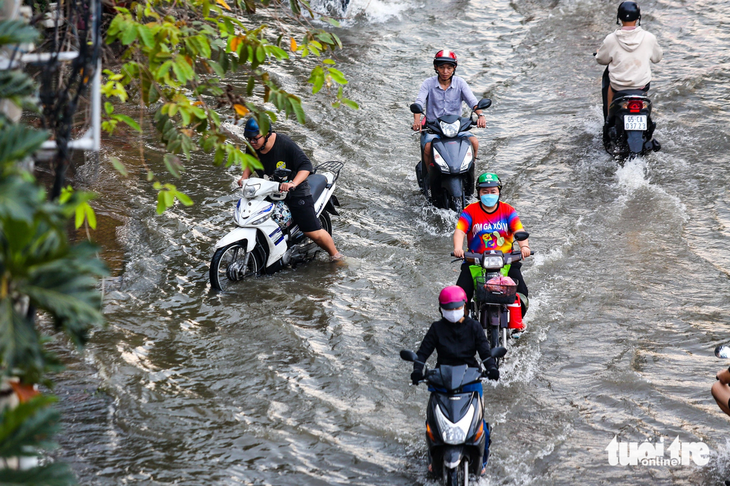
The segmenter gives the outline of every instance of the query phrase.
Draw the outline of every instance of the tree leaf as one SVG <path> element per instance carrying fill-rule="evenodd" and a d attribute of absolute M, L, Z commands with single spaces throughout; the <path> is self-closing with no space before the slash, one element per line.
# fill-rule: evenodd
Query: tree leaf
<path fill-rule="evenodd" d="M 223 0 L 216 0 L 216 3 L 222 6 L 227 10 L 231 11 L 231 9 L 229 5 Z"/>
<path fill-rule="evenodd" d="M 84 208 L 80 205 L 76 207 L 75 212 L 75 228 L 78 229 L 82 226 L 84 219 Z"/>
<path fill-rule="evenodd" d="M 351 108 L 357 110 L 359 109 L 359 105 L 355 102 L 351 100 L 344 98 L 341 99 L 342 103 Z"/>
<path fill-rule="evenodd" d="M 244 106 L 240 104 L 234 104 L 234 108 L 236 112 L 239 116 L 246 116 L 249 112 L 249 110 Z"/>
<path fill-rule="evenodd" d="M 246 92 L 249 97 L 253 95 L 253 93 L 255 86 L 255 79 L 252 75 L 248 80 L 247 85 Z"/>
<path fill-rule="evenodd" d="M 113 156 L 110 160 L 110 161 L 112 165 L 122 176 L 126 177 L 128 176 L 128 172 L 126 168 L 118 158 L 114 157 Z"/>
<path fill-rule="evenodd" d="M 160 193 L 163 194 L 163 195 L 166 208 L 172 207 L 174 204 L 175 198 L 172 190 L 164 190 Z"/>
<path fill-rule="evenodd" d="M 175 196 L 182 204 L 186 206 L 190 206 L 193 205 L 193 201 L 190 198 L 190 197 L 183 193 L 176 190 L 175 195 Z"/>
<path fill-rule="evenodd" d="M 151 29 L 145 25 L 139 25 L 137 28 L 138 32 L 143 44 L 148 48 L 153 48 L 155 45 L 154 35 Z"/>
<path fill-rule="evenodd" d="M 137 24 L 130 22 L 128 22 L 122 25 L 124 30 L 121 39 L 122 45 L 130 45 L 133 41 L 137 39 L 138 30 L 137 29 Z"/>
<path fill-rule="evenodd" d="M 299 123 L 304 124 L 306 120 L 305 114 L 303 108 L 302 108 L 300 99 L 292 95 L 290 98 L 291 105 Z"/>
<path fill-rule="evenodd" d="M 297 47 L 298 48 L 296 40 L 292 37 L 290 40 L 290 50 L 293 52 L 297 51 Z"/>
<path fill-rule="evenodd" d="M 328 68 L 328 72 L 332 79 L 339 84 L 340 84 L 344 85 L 348 83 L 347 79 L 344 77 L 343 73 L 338 70 L 334 68 Z"/>
<path fill-rule="evenodd" d="M 181 173 L 184 169 L 180 160 L 177 156 L 167 153 L 163 158 L 165 165 L 170 174 L 177 178 L 181 178 Z"/>
<path fill-rule="evenodd" d="M 158 194 L 158 202 L 156 210 L 157 214 L 163 214 L 167 207 L 165 204 L 165 199 L 163 193 L 168 191 L 160 191 Z"/>
<path fill-rule="evenodd" d="M 126 115 L 117 114 L 112 116 L 113 119 L 118 120 L 123 122 L 135 130 L 141 133 L 142 131 L 140 125 L 130 117 Z"/>
<path fill-rule="evenodd" d="M 221 78 L 225 76 L 225 71 L 221 65 L 221 64 L 217 62 L 212 60 L 207 60 L 208 64 L 212 67 L 213 71 Z"/>
<path fill-rule="evenodd" d="M 90 227 L 95 230 L 97 225 L 97 222 L 95 213 L 93 209 L 90 204 L 86 203 L 83 203 L 84 210 L 85 212 L 86 218 Z"/>
<path fill-rule="evenodd" d="M 298 16 L 301 12 L 301 10 L 299 6 L 299 1 L 297 0 L 290 0 L 290 7 L 293 13 Z"/>

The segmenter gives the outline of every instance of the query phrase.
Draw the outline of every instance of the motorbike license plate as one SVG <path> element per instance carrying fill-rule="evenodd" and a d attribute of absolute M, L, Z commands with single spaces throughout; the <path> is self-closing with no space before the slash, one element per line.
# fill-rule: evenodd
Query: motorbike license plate
<path fill-rule="evenodd" d="M 647 131 L 647 115 L 624 115 L 624 130 L 641 131 Z"/>

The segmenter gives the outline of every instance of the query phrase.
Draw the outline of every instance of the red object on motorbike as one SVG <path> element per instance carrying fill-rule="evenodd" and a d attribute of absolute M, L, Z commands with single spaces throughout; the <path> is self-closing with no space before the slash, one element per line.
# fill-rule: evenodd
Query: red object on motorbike
<path fill-rule="evenodd" d="M 632 113 L 639 113 L 643 107 L 643 102 L 641 101 L 636 100 L 632 101 L 628 101 L 628 108 L 631 114 Z"/>
<path fill-rule="evenodd" d="M 516 295 L 516 301 L 512 304 L 508 304 L 507 306 L 509 309 L 509 328 L 512 329 L 523 330 L 525 326 L 522 319 L 522 314 L 521 303 L 519 295 Z"/>

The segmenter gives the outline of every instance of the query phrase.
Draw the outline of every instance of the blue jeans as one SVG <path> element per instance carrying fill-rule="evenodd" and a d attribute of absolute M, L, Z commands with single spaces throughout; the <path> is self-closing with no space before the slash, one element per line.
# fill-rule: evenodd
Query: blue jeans
<path fill-rule="evenodd" d="M 421 145 L 422 151 L 425 150 L 425 145 L 430 142 L 431 142 L 435 139 L 440 138 L 440 136 L 434 133 L 428 133 L 425 131 L 421 131 Z M 456 138 L 468 138 L 476 136 L 472 132 L 459 132 Z"/>
<path fill-rule="evenodd" d="M 483 424 L 485 435 L 485 447 L 483 457 L 483 468 L 487 465 L 488 456 L 490 441 L 490 434 L 487 423 L 483 419 Z M 483 400 L 483 386 L 481 382 L 479 383 L 475 383 L 464 386 L 461 390 L 465 393 L 477 391 L 481 399 Z M 445 393 L 445 389 L 439 389 L 429 386 L 428 389 L 429 392 L 438 392 Z"/>

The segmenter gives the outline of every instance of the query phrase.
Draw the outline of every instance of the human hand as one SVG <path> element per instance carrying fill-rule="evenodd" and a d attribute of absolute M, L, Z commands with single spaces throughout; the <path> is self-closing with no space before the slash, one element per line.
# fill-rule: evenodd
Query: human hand
<path fill-rule="evenodd" d="M 521 250 L 522 258 L 525 259 L 531 256 L 531 251 L 529 247 L 530 246 L 523 246 L 519 249 Z"/>
<path fill-rule="evenodd" d="M 418 382 L 424 378 L 423 374 L 421 370 L 415 370 L 411 373 L 410 377 L 413 384 L 418 384 Z"/>
<path fill-rule="evenodd" d="M 296 187 L 297 186 L 292 183 L 286 182 L 288 183 L 281 183 L 279 188 L 281 192 L 287 192 L 296 188 Z"/>
<path fill-rule="evenodd" d="M 479 116 L 477 122 L 477 127 L 480 128 L 486 128 L 487 124 L 486 123 L 486 118 L 483 116 Z"/>
<path fill-rule="evenodd" d="M 464 250 L 461 248 L 454 248 L 454 249 L 453 253 L 455 257 L 460 258 L 464 258 Z"/>
<path fill-rule="evenodd" d="M 488 370 L 487 371 L 486 375 L 488 379 L 494 381 L 498 381 L 499 379 L 499 370 L 496 368 L 492 368 Z"/>
<path fill-rule="evenodd" d="M 416 122 L 415 120 L 412 126 L 412 130 L 417 131 L 421 131 L 422 126 L 420 121 Z"/>
<path fill-rule="evenodd" d="M 244 179 L 243 175 L 242 177 L 238 179 L 237 183 L 239 187 L 242 187 Z"/>
<path fill-rule="evenodd" d="M 721 382 L 726 385 L 730 383 L 730 368 L 726 369 L 722 369 L 716 376 L 716 380 L 717 379 Z"/>

